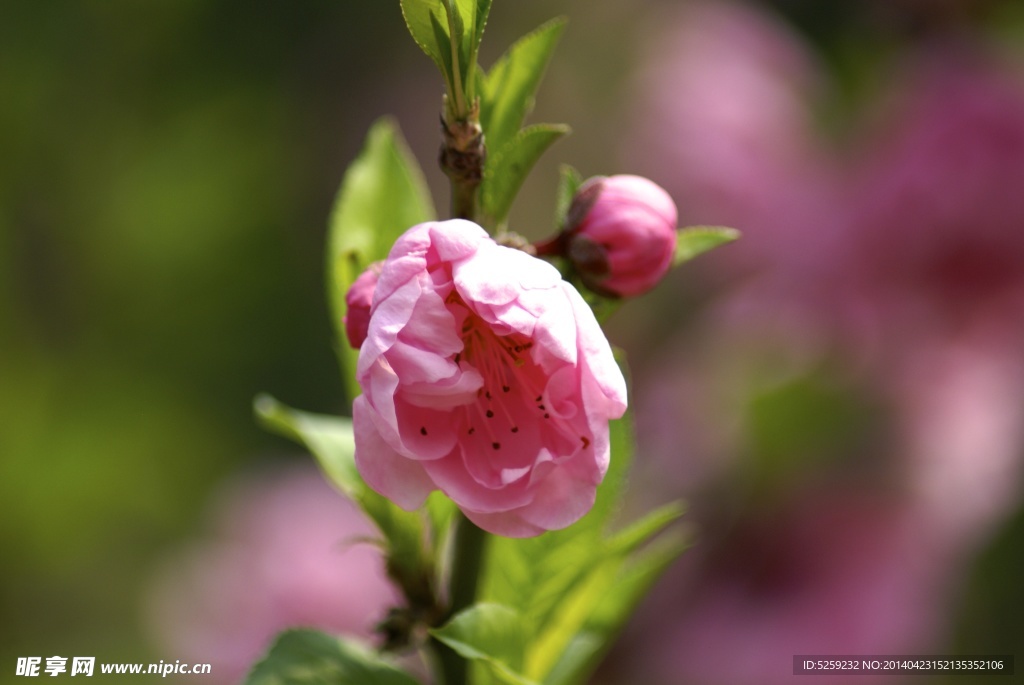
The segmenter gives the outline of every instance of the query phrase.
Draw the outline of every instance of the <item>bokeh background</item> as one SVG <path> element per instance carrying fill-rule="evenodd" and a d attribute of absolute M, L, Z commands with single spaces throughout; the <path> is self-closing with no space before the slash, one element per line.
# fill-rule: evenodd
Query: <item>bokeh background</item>
<path fill-rule="evenodd" d="M 695 545 L 655 590 L 594 682 L 729 685 L 789 683 L 792 654 L 1015 654 L 1024 658 L 1024 165 L 1024 8 L 1014 0 L 832 0 L 718 1 L 496 0 L 481 57 L 487 67 L 512 40 L 559 13 L 572 20 L 538 100 L 534 121 L 569 122 L 575 134 L 555 146 L 525 186 L 512 227 L 533 239 L 550 233 L 558 162 L 572 163 L 585 175 L 631 172 L 648 175 L 674 194 L 683 222 L 736 225 L 744 239 L 673 274 L 654 293 L 621 309 L 609 333 L 632 357 L 640 447 L 627 513 L 681 496 L 690 502 Z M 441 81 L 405 32 L 397 2 L 324 0 L 266 3 L 227 0 L 11 2 L 0 11 L 0 681 L 14 683 L 18 656 L 95 656 L 102 662 L 212 661 L 215 675 L 188 681 L 232 682 L 271 632 L 293 622 L 366 633 L 391 598 L 374 556 L 351 542 L 366 526 L 311 473 L 311 459 L 255 427 L 249 407 L 260 390 L 312 411 L 346 413 L 322 282 L 326 218 L 340 177 L 376 116 L 394 114 L 424 166 L 439 207 L 447 203 L 443 177 L 434 168 Z M 961 675 L 912 682 L 971 683 L 992 678 Z"/>

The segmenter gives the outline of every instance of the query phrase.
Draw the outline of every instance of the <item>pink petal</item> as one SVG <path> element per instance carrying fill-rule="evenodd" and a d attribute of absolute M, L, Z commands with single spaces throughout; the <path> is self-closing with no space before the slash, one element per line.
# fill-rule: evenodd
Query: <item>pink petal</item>
<path fill-rule="evenodd" d="M 355 432 L 355 463 L 362 477 L 372 489 L 407 510 L 412 511 L 422 506 L 426 498 L 436 487 L 419 463 L 403 457 L 390 447 L 377 431 L 369 415 L 373 410 L 361 395 L 353 403 L 353 424 Z"/>
<path fill-rule="evenodd" d="M 510 538 L 521 538 L 534 537 L 547 531 L 544 528 L 528 523 L 514 512 L 506 512 L 489 514 L 464 510 L 465 515 L 477 526 L 494 534 Z"/>

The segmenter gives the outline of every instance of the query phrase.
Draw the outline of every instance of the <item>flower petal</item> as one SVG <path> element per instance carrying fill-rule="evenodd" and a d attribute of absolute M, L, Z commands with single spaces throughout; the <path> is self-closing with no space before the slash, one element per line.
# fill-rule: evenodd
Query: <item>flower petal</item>
<path fill-rule="evenodd" d="M 372 489 L 404 509 L 411 511 L 421 507 L 429 493 L 436 488 L 433 482 L 420 464 L 402 456 L 390 447 L 377 431 L 374 423 L 367 414 L 373 411 L 368 405 L 364 397 L 360 396 L 353 403 L 353 423 L 355 435 L 355 463 L 362 477 Z"/>

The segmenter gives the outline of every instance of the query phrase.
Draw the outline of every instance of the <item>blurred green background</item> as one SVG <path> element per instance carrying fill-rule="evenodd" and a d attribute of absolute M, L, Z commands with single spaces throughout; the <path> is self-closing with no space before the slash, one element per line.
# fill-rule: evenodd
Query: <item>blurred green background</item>
<path fill-rule="evenodd" d="M 56 2 L 12 1 L 0 10 L 0 560 L 0 682 L 13 682 L 17 656 L 95 655 L 102 661 L 146 661 L 166 658 L 142 631 L 140 602 L 154 567 L 167 547 L 200 529 L 208 495 L 230 472 L 293 450 L 255 426 L 250 401 L 261 390 L 315 411 L 345 412 L 327 317 L 322 268 L 326 220 L 340 177 L 376 116 L 397 115 L 438 193 L 443 179 L 433 165 L 441 87 L 438 77 L 404 30 L 398 2 L 317 1 L 259 3 L 225 0 L 108 0 Z M 573 15 L 578 27 L 566 41 L 563 75 L 597 52 L 583 2 L 497 2 L 483 57 L 492 61 L 513 38 L 561 11 Z M 575 90 L 603 98 L 604 83 L 590 73 Z M 546 218 L 553 204 L 553 187 L 537 212 Z M 615 24 L 592 20 L 607 35 Z"/>
<path fill-rule="evenodd" d="M 447 204 L 443 180 L 434 165 L 441 80 L 404 30 L 397 1 L 312 0 L 256 3 L 237 0 L 8 0 L 0 11 L 0 681 L 13 683 L 17 656 L 92 655 L 109 662 L 172 660 L 143 630 L 143 599 L 154 569 L 170 548 L 201 530 L 209 493 L 230 474 L 295 451 L 256 428 L 250 401 L 261 390 L 312 411 L 345 413 L 322 282 L 326 218 L 341 175 L 377 115 L 395 114 L 428 175 L 439 208 Z M 535 239 L 549 232 L 557 162 L 570 161 L 586 175 L 614 172 L 622 153 L 616 137 L 644 124 L 627 98 L 627 84 L 655 12 L 677 3 L 576 0 L 495 0 L 482 55 L 487 66 L 510 41 L 557 13 L 572 19 L 532 119 L 569 122 L 575 134 L 557 145 L 526 185 L 512 226 Z M 865 19 L 856 2 L 780 2 L 772 4 L 818 49 L 840 84 L 821 116 L 836 131 L 869 93 L 878 62 L 913 34 L 914 10 L 882 22 Z M 983 654 L 992 631 L 1009 644 L 1022 645 L 1020 579 L 1024 533 L 1018 520 L 981 558 L 961 629 L 963 650 Z M 842 442 L 861 411 L 844 400 L 831 409 L 798 388 L 760 400 L 768 438 L 784 452 L 790 444 L 770 430 L 795 412 L 825 411 L 823 429 Z M 624 312 L 614 335 L 637 355 L 665 347 L 666 312 L 679 302 L 663 292 L 650 307 Z M 977 3 L 963 11 L 954 8 L 941 18 L 999 32 L 1021 13 L 1014 3 Z M 684 324 L 699 306 L 700 293 L 688 292 L 676 313 Z"/>

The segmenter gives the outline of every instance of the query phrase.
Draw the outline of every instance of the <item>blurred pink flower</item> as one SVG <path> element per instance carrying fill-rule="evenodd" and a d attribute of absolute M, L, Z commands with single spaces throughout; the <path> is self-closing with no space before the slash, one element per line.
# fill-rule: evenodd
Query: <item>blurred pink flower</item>
<path fill-rule="evenodd" d="M 375 292 L 367 339 L 361 347 L 356 376 L 364 392 L 353 403 L 357 467 L 370 486 L 408 510 L 420 506 L 431 490 L 441 489 L 480 527 L 501 535 L 520 538 L 567 526 L 589 511 L 609 461 L 608 421 L 622 415 L 626 406 L 625 383 L 606 339 L 587 304 L 550 264 L 514 249 L 497 245 L 480 227 L 468 221 L 456 220 L 416 225 L 399 238 L 386 261 Z"/>
<path fill-rule="evenodd" d="M 626 645 L 619 668 L 630 675 L 628 681 L 655 685 L 770 685 L 799 681 L 792 673 L 793 655 L 928 653 L 944 635 L 944 608 L 940 599 L 947 583 L 948 565 L 911 509 L 887 495 L 821 487 L 772 506 L 763 504 L 731 524 L 727 533 L 688 552 L 681 564 L 662 584 L 635 625 L 636 637 Z M 857 682 L 864 676 L 831 677 L 818 675 L 815 683 Z"/>
<path fill-rule="evenodd" d="M 876 133 L 868 139 L 855 190 L 858 201 L 849 220 L 851 288 L 861 329 L 882 353 L 901 352 L 932 336 L 956 337 L 978 326 L 991 330 L 994 321 L 1001 322 L 1007 345 L 1019 350 L 1024 341 L 1024 168 L 1024 79 L 968 47 L 946 45 L 918 57 L 893 87 L 898 106 Z"/>
<path fill-rule="evenodd" d="M 643 177 L 628 175 L 592 178 L 580 188 L 573 205 L 585 211 L 575 226 L 568 226 L 565 238 L 567 255 L 586 285 L 595 291 L 616 296 L 636 296 L 648 291 L 658 284 L 671 266 L 676 246 L 677 210 L 670 196 L 658 185 Z"/>
<path fill-rule="evenodd" d="M 809 50 L 783 23 L 747 3 L 698 1 L 660 18 L 638 81 L 633 116 L 638 124 L 626 142 L 625 156 L 630 166 L 658 180 L 678 202 L 681 223 L 731 225 L 743 230 L 743 239 L 726 251 L 709 257 L 719 265 L 730 264 L 747 271 L 772 270 L 780 277 L 796 269 L 813 269 L 829 238 L 838 185 L 834 168 L 813 129 L 811 105 L 822 84 Z"/>
<path fill-rule="evenodd" d="M 933 526 L 944 531 L 943 536 L 951 546 L 970 554 L 988 540 L 994 528 L 1020 504 L 1024 477 L 1024 357 L 1018 349 L 1009 355 L 1001 336 L 978 336 L 970 340 L 938 341 L 919 346 L 893 382 L 911 491 L 907 494 Z"/>
<path fill-rule="evenodd" d="M 191 546 L 163 565 L 150 598 L 150 617 L 165 660 L 212 664 L 212 673 L 217 682 L 236 684 L 268 647 L 276 633 L 290 627 L 310 627 L 367 638 L 398 597 L 384 574 L 383 559 L 377 548 L 361 539 L 375 534 L 373 529 L 356 508 L 328 485 L 312 465 L 269 472 L 235 482 L 216 502 L 213 536 Z"/>

